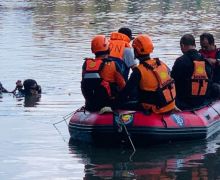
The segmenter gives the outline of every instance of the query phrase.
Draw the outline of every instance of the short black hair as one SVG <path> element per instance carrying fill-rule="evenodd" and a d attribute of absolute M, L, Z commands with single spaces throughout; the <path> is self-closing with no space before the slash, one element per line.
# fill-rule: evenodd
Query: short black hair
<path fill-rule="evenodd" d="M 130 38 L 131 41 L 133 39 L 132 34 L 132 33 L 131 29 L 127 28 L 128 27 L 123 27 L 119 29 L 118 32 L 126 35 Z"/>
<path fill-rule="evenodd" d="M 180 40 L 180 44 L 186 45 L 190 45 L 195 46 L 196 44 L 195 43 L 195 39 L 193 35 L 191 34 L 186 34 L 182 36 Z"/>
<path fill-rule="evenodd" d="M 23 84 L 25 89 L 31 89 L 32 86 L 37 86 L 37 82 L 35 80 L 31 79 L 26 79 Z"/>
<path fill-rule="evenodd" d="M 214 46 L 215 41 L 213 35 L 209 33 L 204 33 L 200 35 L 200 42 L 204 40 L 206 38 L 211 46 L 213 44 Z"/>
<path fill-rule="evenodd" d="M 37 92 L 38 91 L 39 94 L 41 94 L 41 86 L 37 84 L 37 82 L 33 79 L 27 79 L 23 82 L 24 90 L 26 95 L 30 94 L 30 90 L 34 88 Z"/>

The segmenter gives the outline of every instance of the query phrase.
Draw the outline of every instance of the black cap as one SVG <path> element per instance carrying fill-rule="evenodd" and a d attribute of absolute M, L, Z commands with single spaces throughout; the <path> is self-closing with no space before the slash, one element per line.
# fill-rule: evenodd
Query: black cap
<path fill-rule="evenodd" d="M 118 32 L 126 35 L 130 38 L 131 41 L 133 39 L 132 34 L 132 33 L 131 29 L 124 27 L 123 27 L 119 29 Z"/>

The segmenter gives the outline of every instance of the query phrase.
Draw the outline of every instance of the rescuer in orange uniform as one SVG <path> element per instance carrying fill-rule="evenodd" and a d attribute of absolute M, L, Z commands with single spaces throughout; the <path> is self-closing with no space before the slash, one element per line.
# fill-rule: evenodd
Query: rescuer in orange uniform
<path fill-rule="evenodd" d="M 177 107 L 183 110 L 188 109 L 199 107 L 205 104 L 209 97 L 209 93 L 211 86 L 212 67 L 201 55 L 196 49 L 195 38 L 190 34 L 185 34 L 180 40 L 180 46 L 183 53 L 182 57 L 177 58 L 172 69 L 171 76 L 174 78 L 175 82 L 177 95 L 176 99 L 176 103 Z"/>
<path fill-rule="evenodd" d="M 90 111 L 98 111 L 102 108 L 106 106 L 112 106 L 115 97 L 120 90 L 124 88 L 125 84 L 125 81 L 121 73 L 119 68 L 115 62 L 108 59 L 109 49 L 109 43 L 107 39 L 104 35 L 97 35 L 92 39 L 91 44 L 91 50 L 95 55 L 95 59 L 91 58 L 86 58 L 82 70 L 82 76 L 81 87 L 82 93 L 85 99 L 85 108 Z"/>
<path fill-rule="evenodd" d="M 109 54 L 109 58 L 117 63 L 120 68 L 123 75 L 126 81 L 127 81 L 129 73 L 130 68 L 132 69 L 137 66 L 138 62 L 134 59 L 134 55 L 133 50 L 130 45 L 130 41 L 133 39 L 132 36 L 132 32 L 129 28 L 125 27 L 123 27 L 119 29 L 118 32 L 112 32 L 110 36 L 109 49 L 110 50 Z"/>
<path fill-rule="evenodd" d="M 134 49 L 134 53 L 136 58 L 141 62 L 136 68 L 134 68 L 132 73 L 126 85 L 121 94 L 124 98 L 129 99 L 132 94 L 132 89 L 138 86 L 138 101 L 139 109 L 151 110 L 155 113 L 163 113 L 171 111 L 175 108 L 175 100 L 176 94 L 174 80 L 170 76 L 168 67 L 161 61 L 157 58 L 151 58 L 149 54 L 153 52 L 154 47 L 151 39 L 147 34 L 142 34 L 137 36 L 134 40 L 132 45 Z"/>

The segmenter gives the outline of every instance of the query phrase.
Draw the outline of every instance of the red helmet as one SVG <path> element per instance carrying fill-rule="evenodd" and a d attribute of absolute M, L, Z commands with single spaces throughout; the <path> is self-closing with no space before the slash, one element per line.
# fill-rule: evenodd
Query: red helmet
<path fill-rule="evenodd" d="M 92 39 L 91 43 L 91 47 L 92 53 L 97 54 L 95 53 L 103 52 L 107 51 L 109 48 L 109 42 L 107 38 L 106 39 L 105 35 L 97 35 Z"/>
<path fill-rule="evenodd" d="M 140 34 L 142 35 L 138 35 L 134 40 L 132 44 L 132 46 L 135 50 L 138 55 L 144 55 L 152 53 L 154 48 L 153 43 L 150 37 L 146 34 Z"/>

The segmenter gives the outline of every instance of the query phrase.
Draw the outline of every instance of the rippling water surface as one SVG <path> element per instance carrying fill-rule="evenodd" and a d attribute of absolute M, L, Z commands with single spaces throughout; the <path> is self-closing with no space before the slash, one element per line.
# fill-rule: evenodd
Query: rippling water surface
<path fill-rule="evenodd" d="M 216 0 L 179 1 L 161 1 L 153 0 L 149 1 L 141 0 L 134 1 L 130 0 L 84 0 L 80 1 L 76 0 L 0 0 L 0 75 L 0 80 L 7 89 L 12 90 L 17 79 L 33 78 L 42 86 L 43 92 L 40 101 L 34 103 L 24 99 L 18 99 L 8 94 L 3 94 L 0 99 L 0 179 L 109 179 L 220 179 L 219 135 L 207 142 L 187 143 L 155 146 L 144 149 L 138 149 L 134 156 L 130 150 L 97 148 L 76 144 L 68 146 L 69 137 L 68 130 L 65 122 L 54 124 L 61 121 L 63 117 L 83 105 L 84 101 L 80 91 L 81 66 L 85 57 L 93 56 L 90 52 L 90 40 L 96 33 L 103 33 L 108 35 L 122 26 L 129 26 L 135 34 L 141 33 L 148 33 L 153 39 L 155 46 L 154 57 L 161 57 L 171 68 L 176 58 L 181 54 L 179 47 L 179 39 L 185 33 L 191 33 L 195 35 L 198 47 L 199 35 L 204 32 L 210 32 L 214 34 L 218 47 L 220 43 L 220 2 Z"/>

